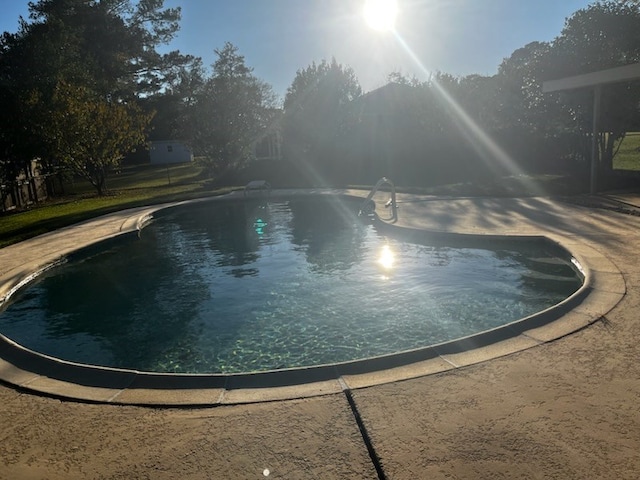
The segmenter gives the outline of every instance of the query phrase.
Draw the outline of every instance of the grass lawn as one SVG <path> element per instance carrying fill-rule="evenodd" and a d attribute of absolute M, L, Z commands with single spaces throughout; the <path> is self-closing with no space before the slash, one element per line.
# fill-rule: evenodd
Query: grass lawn
<path fill-rule="evenodd" d="M 629 132 L 625 137 L 622 142 L 620 149 L 613 160 L 613 168 L 617 170 L 629 170 L 640 171 L 640 132 Z"/>
<path fill-rule="evenodd" d="M 213 188 L 200 167 L 194 164 L 168 166 L 154 166 L 148 165 L 125 167 L 119 172 L 111 175 L 107 181 L 108 195 L 97 196 L 94 188 L 85 180 L 76 180 L 65 186 L 66 195 L 49 200 L 28 210 L 0 215 L 0 248 L 56 229 L 119 210 L 141 206 L 222 194 L 227 193 L 237 187 Z M 585 192 L 588 185 L 588 177 L 559 175 L 518 175 L 479 181 L 444 185 L 427 188 L 398 188 L 399 192 L 434 195 L 457 196 L 521 196 L 544 195 L 568 195 Z M 628 168 L 640 170 L 640 133 L 627 136 L 617 158 L 616 168 L 623 164 Z M 351 188 L 371 189 L 370 184 L 358 187 L 345 186 Z"/>
<path fill-rule="evenodd" d="M 148 165 L 123 168 L 118 174 L 112 174 L 107 181 L 109 193 L 103 196 L 97 196 L 94 189 L 88 182 L 78 180 L 65 186 L 67 195 L 36 206 L 29 210 L 6 214 L 0 217 L 0 248 L 16 242 L 97 216 L 128 208 L 226 193 L 233 188 L 213 189 L 208 186 L 207 179 L 203 178 L 201 168 L 191 164 L 166 167 Z"/>

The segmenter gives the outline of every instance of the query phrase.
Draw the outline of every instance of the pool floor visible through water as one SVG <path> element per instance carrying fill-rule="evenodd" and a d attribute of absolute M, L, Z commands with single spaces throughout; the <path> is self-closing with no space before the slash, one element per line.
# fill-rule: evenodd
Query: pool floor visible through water
<path fill-rule="evenodd" d="M 137 238 L 108 245 L 102 252 L 81 255 L 50 271 L 15 296 L 0 317 L 0 332 L 27 348 L 63 359 L 83 363 L 156 372 L 205 373 L 237 373 L 333 363 L 376 356 L 427 346 L 493 328 L 542 310 L 561 301 L 581 287 L 581 279 L 550 242 L 494 242 L 494 249 L 480 243 L 453 247 L 431 243 L 427 234 L 420 242 L 382 234 L 373 225 L 356 218 L 357 204 L 313 199 L 287 201 L 207 202 L 164 210 Z"/>

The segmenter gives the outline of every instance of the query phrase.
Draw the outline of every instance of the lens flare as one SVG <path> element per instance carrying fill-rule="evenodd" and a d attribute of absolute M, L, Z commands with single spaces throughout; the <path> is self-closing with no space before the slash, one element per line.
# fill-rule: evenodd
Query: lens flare
<path fill-rule="evenodd" d="M 513 179 L 521 184 L 525 191 L 540 191 L 540 187 L 527 177 L 514 159 L 487 133 L 481 127 L 443 87 L 425 66 L 420 59 L 398 32 L 394 31 L 394 35 L 401 46 L 423 73 L 428 74 L 430 78 L 430 84 L 434 91 L 446 104 L 450 111 L 463 128 L 463 134 L 471 143 L 479 157 L 491 168 L 495 165 L 499 165 L 509 173 Z"/>
<path fill-rule="evenodd" d="M 365 21 L 370 28 L 379 31 L 389 31 L 394 29 L 398 9 L 396 0 L 367 0 L 364 6 L 363 13 Z"/>

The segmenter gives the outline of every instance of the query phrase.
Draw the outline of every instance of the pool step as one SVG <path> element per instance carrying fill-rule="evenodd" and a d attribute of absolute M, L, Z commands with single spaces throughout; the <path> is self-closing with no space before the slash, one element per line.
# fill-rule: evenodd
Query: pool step
<path fill-rule="evenodd" d="M 570 276 L 550 274 L 548 273 L 543 273 L 535 271 L 530 271 L 522 275 L 524 278 L 533 280 L 534 281 L 539 281 L 562 282 L 576 282 L 578 281 L 575 275 Z"/>
<path fill-rule="evenodd" d="M 570 275 L 559 275 L 547 273 L 543 273 L 536 271 L 530 270 L 523 274 L 521 278 L 524 285 L 527 285 L 535 289 L 544 287 L 547 290 L 561 292 L 565 292 L 573 286 L 577 290 L 581 283 L 573 271 Z"/>
<path fill-rule="evenodd" d="M 544 275 L 548 275 L 554 277 L 565 277 L 574 279 L 576 275 L 576 270 L 574 265 L 570 262 L 557 257 L 529 257 L 524 259 L 524 263 L 534 272 Z"/>

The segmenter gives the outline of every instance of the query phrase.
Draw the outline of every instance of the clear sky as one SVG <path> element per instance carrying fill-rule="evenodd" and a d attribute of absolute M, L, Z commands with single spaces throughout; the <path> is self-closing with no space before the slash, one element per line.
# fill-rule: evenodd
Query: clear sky
<path fill-rule="evenodd" d="M 222 47 L 227 40 L 236 45 L 255 75 L 272 85 L 277 93 L 283 96 L 298 70 L 307 66 L 312 62 L 335 57 L 338 62 L 353 68 L 365 92 L 385 84 L 388 74 L 395 71 L 426 81 L 429 71 L 440 71 L 458 76 L 472 74 L 493 75 L 502 61 L 517 49 L 532 41 L 550 41 L 560 33 L 568 15 L 594 2 L 583 0 L 398 0 L 398 13 L 394 31 L 379 32 L 369 27 L 364 20 L 362 13 L 365 0 L 165 0 L 165 6 L 182 6 L 181 30 L 170 48 L 202 57 L 206 66 L 215 60 L 214 49 Z M 16 32 L 20 14 L 26 17 L 28 0 L 0 0 L 0 31 Z"/>

